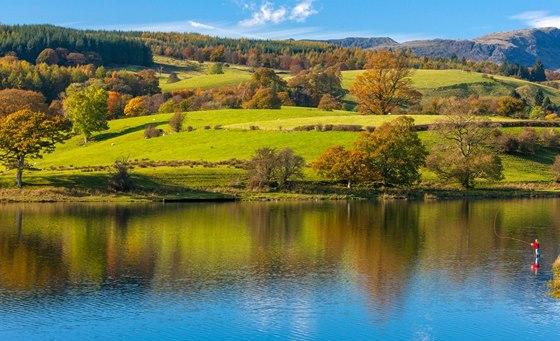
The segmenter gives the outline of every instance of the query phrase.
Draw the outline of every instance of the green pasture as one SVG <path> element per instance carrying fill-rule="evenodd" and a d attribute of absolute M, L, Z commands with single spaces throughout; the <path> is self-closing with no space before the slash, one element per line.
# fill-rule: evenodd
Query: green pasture
<path fill-rule="evenodd" d="M 474 94 L 486 97 L 496 97 L 509 95 L 512 90 L 516 90 L 526 97 L 531 98 L 536 92 L 538 88 L 542 89 L 545 95 L 550 97 L 554 102 L 560 102 L 560 91 L 551 87 L 509 77 L 484 75 L 484 74 L 459 70 L 415 70 L 412 77 L 413 86 L 419 89 L 424 95 L 424 101 L 437 97 L 449 97 L 453 96 L 464 97 Z M 356 77 L 364 71 L 362 70 L 355 70 L 351 71 L 343 71 L 343 87 L 349 90 Z"/>

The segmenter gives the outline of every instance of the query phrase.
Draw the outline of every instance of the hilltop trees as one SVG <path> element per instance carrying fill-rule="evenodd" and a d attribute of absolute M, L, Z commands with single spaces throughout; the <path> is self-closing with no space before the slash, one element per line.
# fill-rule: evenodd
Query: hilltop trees
<path fill-rule="evenodd" d="M 400 107 L 405 108 L 418 103 L 421 98 L 421 94 L 412 87 L 412 81 L 410 77 L 412 73 L 408 62 L 408 58 L 406 54 L 402 52 L 379 51 L 371 57 L 367 65 L 368 70 L 358 76 L 352 85 L 351 90 L 351 94 L 355 96 L 358 102 L 358 110 L 364 114 L 369 114 L 386 115 L 396 108 Z"/>
<path fill-rule="evenodd" d="M 68 89 L 69 94 L 64 103 L 64 109 L 72 124 L 73 132 L 84 135 L 84 144 L 87 143 L 93 132 L 101 131 L 108 129 L 107 119 L 108 115 L 108 93 L 102 88 L 95 84 L 87 87 L 77 87 L 77 89 Z"/>
<path fill-rule="evenodd" d="M 63 117 L 58 115 L 48 118 L 46 114 L 25 109 L 18 111 L 0 119 L 0 160 L 8 167 L 12 167 L 16 168 L 16 187 L 22 188 L 22 175 L 23 171 L 26 167 L 26 159 L 30 158 L 32 159 L 41 158 L 43 153 L 52 152 L 56 143 L 62 142 L 70 137 L 67 128 L 67 124 Z"/>

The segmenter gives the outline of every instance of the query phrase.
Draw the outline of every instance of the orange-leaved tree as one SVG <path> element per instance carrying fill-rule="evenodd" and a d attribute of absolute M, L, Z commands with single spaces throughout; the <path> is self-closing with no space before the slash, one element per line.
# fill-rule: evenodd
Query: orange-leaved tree
<path fill-rule="evenodd" d="M 406 108 L 418 103 L 423 95 L 412 87 L 412 82 L 411 78 L 412 72 L 409 66 L 409 57 L 403 52 L 380 51 L 373 55 L 366 66 L 368 69 L 357 77 L 351 88 L 351 94 L 356 97 L 358 104 L 358 111 L 364 114 L 373 114 L 384 115 L 388 114 L 397 107 Z"/>
<path fill-rule="evenodd" d="M 11 114 L 1 119 L 0 120 L 0 161 L 9 167 L 15 167 L 17 171 L 16 176 L 16 187 L 22 188 L 22 175 L 23 171 L 26 166 L 25 160 L 29 158 L 32 159 L 42 158 L 42 154 L 54 151 L 56 143 L 62 142 L 70 137 L 68 122 L 60 114 L 49 118 L 46 114 L 25 109 Z"/>
<path fill-rule="evenodd" d="M 372 169 L 369 165 L 368 155 L 366 152 L 354 149 L 348 150 L 341 146 L 334 146 L 328 148 L 316 161 L 313 165 L 313 169 L 320 175 L 338 181 L 345 181 L 349 189 L 353 184 L 368 180 L 374 177 Z"/>

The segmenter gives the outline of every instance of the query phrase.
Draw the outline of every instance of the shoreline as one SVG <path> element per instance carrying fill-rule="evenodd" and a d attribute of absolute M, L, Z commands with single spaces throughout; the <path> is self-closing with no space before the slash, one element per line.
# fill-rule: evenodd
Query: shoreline
<path fill-rule="evenodd" d="M 358 200 L 381 201 L 407 201 L 420 202 L 454 200 L 488 199 L 543 198 L 560 198 L 560 191 L 551 189 L 536 190 L 532 189 L 496 189 L 482 188 L 470 190 L 444 189 L 415 189 L 411 190 L 393 189 L 389 190 L 365 189 L 346 190 L 342 189 L 323 188 L 324 191 L 310 191 L 306 192 L 288 191 L 284 192 L 248 191 L 238 191 L 231 193 L 224 191 L 195 191 L 184 193 L 163 193 L 153 192 L 121 193 L 91 192 L 60 187 L 40 187 L 42 188 L 0 189 L 0 203 L 64 203 L 95 202 L 104 203 L 134 202 L 191 203 L 211 203 L 245 201 L 249 202 L 280 201 L 347 201 Z"/>

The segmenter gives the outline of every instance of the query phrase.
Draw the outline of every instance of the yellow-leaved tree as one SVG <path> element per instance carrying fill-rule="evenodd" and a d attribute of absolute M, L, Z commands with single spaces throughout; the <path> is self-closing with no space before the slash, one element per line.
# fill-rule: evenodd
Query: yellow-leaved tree
<path fill-rule="evenodd" d="M 388 114 L 397 107 L 406 108 L 418 103 L 423 95 L 413 88 L 411 79 L 412 71 L 409 66 L 408 57 L 404 52 L 379 51 L 372 56 L 366 65 L 367 70 L 358 76 L 352 85 L 351 90 L 351 94 L 357 99 L 358 105 L 358 111 L 364 114 L 371 114 L 384 115 Z"/>
<path fill-rule="evenodd" d="M 62 142 L 70 137 L 68 122 L 61 116 L 57 115 L 49 118 L 46 114 L 25 109 L 11 114 L 1 119 L 0 120 L 0 159 L 2 163 L 9 167 L 15 167 L 17 171 L 16 176 L 16 187 L 22 188 L 22 173 L 26 166 L 26 159 L 33 159 L 42 158 L 42 154 L 54 151 L 56 143 Z"/>

